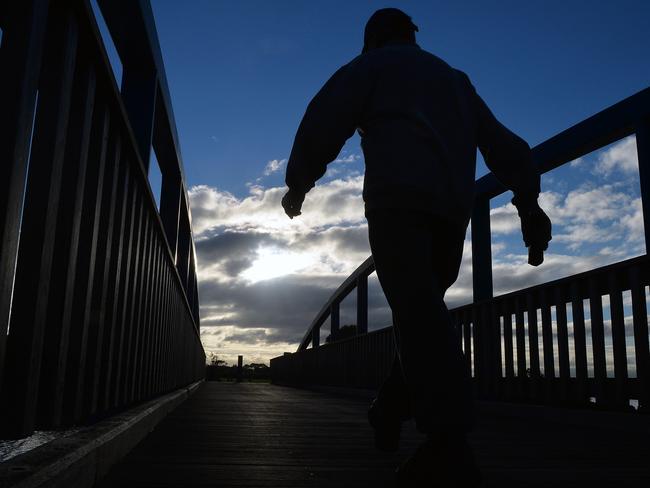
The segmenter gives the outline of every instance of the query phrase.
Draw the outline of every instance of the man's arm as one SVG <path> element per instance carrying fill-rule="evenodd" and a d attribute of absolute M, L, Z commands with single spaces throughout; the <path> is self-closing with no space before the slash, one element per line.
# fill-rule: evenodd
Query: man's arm
<path fill-rule="evenodd" d="M 543 262 L 543 251 L 547 249 L 548 243 L 551 239 L 551 223 L 549 218 L 539 206 L 537 201 L 540 190 L 540 178 L 537 168 L 533 165 L 531 150 L 528 143 L 501 124 L 492 113 L 485 103 L 472 87 L 478 119 L 478 146 L 488 167 L 502 184 L 513 191 L 514 196 L 512 202 L 517 209 L 520 218 L 523 238 L 525 244 L 529 249 L 529 263 L 536 266 Z"/>
<path fill-rule="evenodd" d="M 371 88 L 370 76 L 365 67 L 354 61 L 340 69 L 329 79 L 308 105 L 297 132 L 287 166 L 285 182 L 290 190 L 282 201 L 288 215 L 292 217 L 300 214 L 300 207 L 305 195 L 325 173 L 327 164 L 336 158 L 347 139 L 351 137 L 359 123 Z"/>

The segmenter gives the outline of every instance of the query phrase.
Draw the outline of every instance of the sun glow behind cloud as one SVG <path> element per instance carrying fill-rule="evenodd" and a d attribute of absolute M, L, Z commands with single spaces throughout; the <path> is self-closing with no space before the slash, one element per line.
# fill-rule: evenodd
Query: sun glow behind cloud
<path fill-rule="evenodd" d="M 260 281 L 267 280 L 299 272 L 311 265 L 317 260 L 317 257 L 311 253 L 299 253 L 276 248 L 267 247 L 258 250 L 257 259 L 253 262 L 251 267 L 242 272 L 241 277 L 246 280 L 252 283 L 256 283 Z"/>

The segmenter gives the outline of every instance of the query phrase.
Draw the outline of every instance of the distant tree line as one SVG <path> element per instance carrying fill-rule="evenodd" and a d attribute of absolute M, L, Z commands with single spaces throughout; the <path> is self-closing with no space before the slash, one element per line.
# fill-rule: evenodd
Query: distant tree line
<path fill-rule="evenodd" d="M 219 359 L 216 354 L 211 353 L 209 364 L 206 365 L 206 381 L 270 381 L 271 378 L 269 365 L 258 363 L 243 364 L 241 371 L 237 365 L 229 365 L 226 361 Z"/>

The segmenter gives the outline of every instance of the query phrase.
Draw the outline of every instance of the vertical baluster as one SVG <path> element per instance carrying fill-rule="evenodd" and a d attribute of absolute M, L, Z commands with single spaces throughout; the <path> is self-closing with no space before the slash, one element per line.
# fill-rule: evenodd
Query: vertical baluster
<path fill-rule="evenodd" d="M 331 343 L 338 339 L 337 338 L 339 332 L 340 326 L 340 305 L 338 301 L 336 301 L 331 304 L 330 313 L 330 331 Z"/>
<path fill-rule="evenodd" d="M 551 313 L 551 309 L 548 300 L 548 290 L 542 289 L 540 292 L 540 302 L 542 325 L 542 334 L 544 358 L 544 389 L 546 402 L 550 403 L 554 402 L 557 396 L 554 388 L 555 384 L 554 356 L 553 343 L 553 337 Z"/>
<path fill-rule="evenodd" d="M 366 334 L 368 330 L 368 278 L 366 275 L 360 275 L 357 280 L 357 334 Z"/>
<path fill-rule="evenodd" d="M 517 351 L 517 375 L 519 379 L 519 394 L 520 398 L 528 398 L 527 387 L 526 361 L 525 340 L 525 331 L 523 310 L 520 297 L 515 296 L 513 299 L 515 300 L 515 328 Z"/>
<path fill-rule="evenodd" d="M 128 379 L 131 373 L 132 361 L 132 355 L 137 327 L 137 317 L 135 312 L 137 308 L 141 291 L 142 256 L 144 245 L 144 234 L 146 228 L 143 209 L 143 200 L 141 196 L 136 199 L 134 211 L 136 213 L 131 255 L 132 259 L 130 267 L 129 290 L 129 299 L 123 312 L 123 318 L 125 325 L 124 343 L 117 361 L 116 382 L 115 386 L 117 389 L 115 393 L 116 402 L 121 405 L 125 404 Z"/>
<path fill-rule="evenodd" d="M 576 372 L 576 402 L 581 403 L 588 403 L 588 382 L 585 326 L 584 322 L 583 293 L 579 282 L 575 281 L 571 284 L 572 312 L 575 350 Z"/>
<path fill-rule="evenodd" d="M 530 368 L 530 394 L 532 399 L 539 400 L 540 396 L 540 378 L 541 374 L 540 370 L 538 342 L 538 325 L 535 298 L 532 293 L 527 293 L 526 300 L 528 315 L 528 331 Z"/>
<path fill-rule="evenodd" d="M 109 371 L 106 397 L 108 406 L 115 408 L 119 405 L 119 394 L 122 364 L 124 360 L 124 351 L 130 327 L 128 311 L 134 295 L 133 278 L 133 266 L 135 259 L 137 240 L 137 227 L 140 216 L 137 184 L 134 180 L 130 186 L 130 195 L 127 200 L 127 219 L 124 230 L 125 234 L 123 246 L 124 250 L 121 262 L 121 292 L 118 297 L 115 320 L 116 328 L 113 350 L 111 356 L 112 366 Z"/>
<path fill-rule="evenodd" d="M 491 375 L 493 383 L 493 398 L 500 398 L 503 393 L 503 374 L 501 342 L 501 336 L 500 317 L 498 303 L 493 300 L 490 304 L 490 334 L 492 346 L 490 349 L 492 357 L 491 361 L 492 367 Z"/>
<path fill-rule="evenodd" d="M 502 301 L 502 311 L 504 319 L 504 344 L 505 366 L 505 378 L 507 398 L 508 400 L 512 400 L 513 393 L 512 388 L 515 375 L 514 374 L 514 359 L 512 325 L 512 312 L 510 308 L 510 301 L 506 299 Z"/>
<path fill-rule="evenodd" d="M 602 405 L 607 405 L 609 399 L 607 394 L 606 385 L 606 377 L 607 379 L 606 366 L 604 332 L 602 299 L 598 279 L 593 277 L 589 282 L 589 293 L 591 324 L 592 345 L 593 351 L 594 372 L 595 394 L 598 403 Z"/>
<path fill-rule="evenodd" d="M 38 424 L 42 427 L 57 427 L 61 425 L 71 320 L 75 285 L 77 277 L 77 259 L 89 144 L 92 126 L 95 94 L 95 76 L 85 59 L 76 64 L 70 115 L 62 177 L 64 188 L 60 195 L 52 263 L 52 275 L 49 285 L 49 294 L 47 308 L 47 325 L 45 332 L 39 394 L 44 401 L 39 401 L 38 416 Z"/>
<path fill-rule="evenodd" d="M 648 338 L 648 322 L 645 289 L 644 283 L 641 280 L 641 271 L 638 265 L 632 267 L 629 272 L 629 276 L 632 301 L 633 322 L 636 366 L 636 371 L 639 387 L 638 393 L 639 409 L 645 412 L 650 411 L 650 350 Z"/>
<path fill-rule="evenodd" d="M 627 389 L 628 380 L 626 344 L 623 303 L 621 290 L 616 272 L 610 272 L 609 276 L 610 308 L 613 352 L 614 365 L 615 399 L 615 405 L 619 407 L 626 407 L 629 399 Z"/>
<path fill-rule="evenodd" d="M 148 324 L 148 310 L 151 287 L 151 277 L 152 261 L 154 246 L 154 239 L 153 220 L 145 204 L 145 213 L 148 225 L 143 267 L 143 286 L 140 305 L 138 312 L 138 331 L 137 335 L 132 379 L 131 384 L 130 401 L 137 401 L 141 399 L 139 387 L 141 383 L 143 371 L 143 360 L 146 349 L 146 331 Z"/>
<path fill-rule="evenodd" d="M 15 260 L 18 248 L 24 185 L 27 173 L 33 119 L 36 108 L 38 81 L 40 75 L 49 2 L 45 0 L 25 0 L 18 2 L 4 2 L 6 25 L 3 25 L 2 47 L 0 51 L 0 108 L 0 133 L 2 137 L 0 144 L 0 225 L 0 396 L 4 396 L 2 388 L 6 341 L 14 280 Z"/>
<path fill-rule="evenodd" d="M 556 289 L 555 299 L 556 303 L 557 337 L 558 343 L 559 371 L 560 379 L 562 402 L 569 402 L 570 366 L 569 347 L 568 339 L 567 316 L 565 299 L 563 287 L 559 286 Z"/>
<path fill-rule="evenodd" d="M 43 69 L 49 76 L 41 78 L 38 106 L 32 142 L 30 165 L 24 202 L 14 286 L 10 331 L 7 338 L 0 409 L 0 421 L 7 436 L 24 436 L 32 432 L 35 425 L 41 364 L 47 319 L 47 300 L 52 268 L 53 248 L 51 244 L 55 239 L 58 205 L 62 183 L 62 170 L 78 38 L 76 21 L 64 5 L 52 9 L 48 20 L 46 50 Z"/>
<path fill-rule="evenodd" d="M 320 326 L 316 326 L 312 331 L 312 348 L 317 349 L 320 345 Z"/>
<path fill-rule="evenodd" d="M 472 339 L 471 334 L 471 317 L 470 310 L 466 307 L 463 311 L 463 336 L 464 346 L 465 362 L 467 370 L 467 374 L 471 377 L 472 371 L 472 347 L 471 343 Z"/>
<path fill-rule="evenodd" d="M 119 328 L 117 321 L 117 310 L 122 290 L 122 266 L 124 250 L 124 235 L 125 217 L 127 213 L 128 197 L 131 191 L 132 175 L 128 167 L 128 161 L 123 151 L 119 162 L 118 183 L 117 185 L 114 216 L 115 222 L 112 237 L 112 246 L 111 258 L 109 262 L 108 291 L 105 304 L 104 327 L 104 334 L 101 353 L 100 378 L 98 397 L 98 404 L 101 411 L 105 411 L 110 407 L 108 398 L 110 382 L 110 377 L 112 370 L 112 360 L 116 332 Z"/>
<path fill-rule="evenodd" d="M 126 368 L 127 372 L 125 380 L 123 393 L 125 403 L 131 403 L 134 398 L 134 387 L 137 376 L 138 361 L 141 345 L 141 338 L 143 323 L 144 300 L 146 295 L 146 272 L 148 264 L 151 235 L 150 226 L 151 222 L 143 201 L 141 204 L 141 212 L 142 226 L 139 256 L 137 271 L 137 283 L 134 306 L 132 310 L 132 329 Z"/>
<path fill-rule="evenodd" d="M 74 295 L 70 320 L 70 336 L 64 395 L 64 419 L 66 423 L 78 423 L 84 414 L 84 383 L 87 375 L 85 370 L 94 368 L 92 357 L 87 352 L 89 338 L 91 334 L 90 326 L 93 298 L 93 293 L 96 293 L 95 278 L 97 263 L 102 261 L 102 256 L 97 255 L 98 244 L 101 240 L 100 233 L 100 220 L 104 195 L 110 188 L 110 181 L 105 188 L 105 166 L 108 147 L 110 111 L 104 103 L 95 110 L 95 119 L 89 152 L 83 203 L 82 208 L 78 249 L 76 277 L 74 285 Z"/>
<path fill-rule="evenodd" d="M 163 285 L 164 253 L 165 251 L 163 241 L 158 233 L 158 238 L 160 250 L 158 260 L 158 266 L 156 284 L 156 304 L 154 313 L 155 319 L 155 324 L 151 368 L 151 375 L 149 391 L 150 396 L 156 392 L 156 388 L 158 377 L 161 358 L 160 352 L 162 340 L 163 316 L 163 306 L 162 299 Z M 187 330 L 186 334 L 192 334 L 192 330 Z"/>

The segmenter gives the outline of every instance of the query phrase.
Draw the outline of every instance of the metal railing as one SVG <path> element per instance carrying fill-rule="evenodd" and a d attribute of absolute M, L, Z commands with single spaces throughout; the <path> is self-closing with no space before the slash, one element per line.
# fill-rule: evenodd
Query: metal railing
<path fill-rule="evenodd" d="M 642 410 L 650 406 L 650 363 L 645 286 L 649 285 L 647 255 L 493 298 L 490 218 L 490 200 L 506 191 L 491 173 L 477 180 L 475 204 L 472 216 L 473 303 L 450 311 L 459 330 L 467 364 L 473 375 L 476 392 L 480 398 L 544 403 L 583 404 L 595 402 L 604 407 L 628 408 L 631 400 L 637 400 Z M 273 381 L 297 384 L 318 384 L 376 388 L 387 375 L 394 357 L 394 347 L 391 327 L 367 333 L 367 278 L 375 269 L 371 256 L 355 270 L 334 293 L 309 326 L 297 351 L 271 360 Z M 533 159 L 542 174 L 632 134 L 636 135 L 646 248 L 650 248 L 650 87 L 561 132 L 533 149 Z M 357 337 L 320 346 L 320 329 L 329 316 L 333 339 L 339 327 L 339 303 L 357 288 Z M 623 291 L 630 291 L 634 337 L 634 378 L 629 375 L 622 295 Z M 612 377 L 607 373 L 602 296 L 609 296 L 610 320 L 613 354 Z M 573 351 L 569 347 L 567 325 L 567 306 L 571 311 Z M 587 335 L 591 338 L 592 356 L 587 367 Z M 585 322 L 583 300 L 588 300 L 589 321 Z M 542 341 L 543 371 L 540 365 L 540 337 Z M 591 378 L 588 369 L 594 370 Z"/>
<path fill-rule="evenodd" d="M 150 6 L 147 1 L 99 1 L 124 67 L 121 90 L 117 86 L 90 1 L 86 0 L 28 0 L 1 3 L 0 23 L 3 33 L 0 51 L 0 216 L 1 249 L 0 258 L 0 427 L 4 437 L 23 437 L 33 431 L 92 421 L 129 405 L 190 383 L 204 376 L 205 355 L 199 337 L 198 294 L 190 214 L 172 111 Z M 160 164 L 162 176 L 161 208 L 159 213 L 147 176 L 151 146 Z"/>

